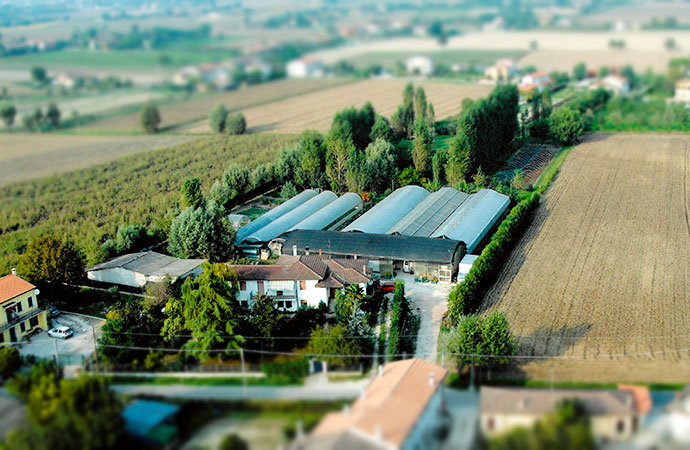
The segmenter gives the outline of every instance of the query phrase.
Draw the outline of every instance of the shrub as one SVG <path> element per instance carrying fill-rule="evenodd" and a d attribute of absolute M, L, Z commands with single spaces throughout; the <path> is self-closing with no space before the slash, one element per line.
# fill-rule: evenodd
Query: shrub
<path fill-rule="evenodd" d="M 548 139 L 550 134 L 550 124 L 548 119 L 544 118 L 540 118 L 529 125 L 529 131 L 530 137 L 537 139 Z"/>
<path fill-rule="evenodd" d="M 400 355 L 404 353 L 411 355 L 414 354 L 416 340 L 413 336 L 417 332 L 418 319 L 412 312 L 408 302 L 405 297 L 404 282 L 398 281 L 396 284 L 392 303 L 391 322 L 389 337 L 388 356 L 390 361 L 394 360 Z"/>
<path fill-rule="evenodd" d="M 249 448 L 247 442 L 237 435 L 233 433 L 225 436 L 222 440 L 219 446 L 219 450 L 248 450 Z"/>
<path fill-rule="evenodd" d="M 209 125 L 212 130 L 217 133 L 222 133 L 225 129 L 226 121 L 228 114 L 228 112 L 224 105 L 218 103 L 212 110 L 209 117 Z"/>
<path fill-rule="evenodd" d="M 0 349 L 0 374 L 3 378 L 7 379 L 13 376 L 19 369 L 21 365 L 21 360 L 20 355 L 18 350 L 12 347 L 7 347 Z"/>
<path fill-rule="evenodd" d="M 272 362 L 262 364 L 261 367 L 262 372 L 269 378 L 282 377 L 291 382 L 295 382 L 299 381 L 308 375 L 309 371 L 309 363 L 307 358 L 301 358 L 297 359 L 280 360 L 278 359 Z"/>
<path fill-rule="evenodd" d="M 158 131 L 158 127 L 161 121 L 160 115 L 158 110 L 156 106 L 150 103 L 145 105 L 140 114 L 140 122 L 141 126 L 145 132 L 150 133 L 154 133 Z"/>
<path fill-rule="evenodd" d="M 244 116 L 240 113 L 233 113 L 235 114 L 228 115 L 225 124 L 225 128 L 228 134 L 237 135 L 244 134 L 246 130 L 246 121 Z"/>
<path fill-rule="evenodd" d="M 564 145 L 575 143 L 584 130 L 585 125 L 581 113 L 577 110 L 572 109 L 567 107 L 563 107 L 553 112 L 549 119 L 550 131 L 554 138 Z"/>

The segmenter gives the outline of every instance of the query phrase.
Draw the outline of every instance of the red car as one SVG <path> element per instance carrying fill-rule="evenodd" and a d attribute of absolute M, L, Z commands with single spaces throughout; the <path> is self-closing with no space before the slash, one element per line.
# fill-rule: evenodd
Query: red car
<path fill-rule="evenodd" d="M 394 292 L 395 290 L 395 283 L 391 281 L 389 281 L 381 284 L 380 287 L 382 291 L 387 293 L 390 292 Z"/>

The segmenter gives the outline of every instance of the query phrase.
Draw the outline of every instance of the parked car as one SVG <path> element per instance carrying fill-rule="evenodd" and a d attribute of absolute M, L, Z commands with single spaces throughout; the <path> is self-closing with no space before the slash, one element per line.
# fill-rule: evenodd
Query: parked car
<path fill-rule="evenodd" d="M 60 310 L 54 306 L 50 306 L 49 309 L 49 313 L 51 318 L 55 318 L 59 316 L 60 314 Z"/>
<path fill-rule="evenodd" d="M 394 292 L 395 290 L 395 282 L 389 281 L 381 284 L 380 287 L 382 291 L 387 293 L 390 292 Z"/>
<path fill-rule="evenodd" d="M 55 338 L 66 339 L 72 336 L 73 332 L 71 328 L 69 327 L 63 326 L 59 326 L 54 328 L 53 328 L 48 331 L 48 335 Z"/>

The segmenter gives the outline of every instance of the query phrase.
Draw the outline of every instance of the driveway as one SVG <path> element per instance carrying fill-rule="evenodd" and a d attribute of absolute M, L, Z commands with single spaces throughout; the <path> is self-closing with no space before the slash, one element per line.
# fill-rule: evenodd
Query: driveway
<path fill-rule="evenodd" d="M 436 283 L 438 284 L 415 282 L 413 275 L 399 272 L 396 281 L 401 280 L 405 282 L 406 295 L 413 310 L 419 309 L 421 319 L 417 342 L 415 357 L 433 362 L 437 361 L 437 342 L 442 318 L 448 307 L 447 296 L 454 285 L 446 283 Z"/>
<path fill-rule="evenodd" d="M 65 340 L 49 337 L 46 330 L 33 336 L 28 340 L 20 342 L 17 347 L 23 356 L 33 355 L 38 358 L 54 358 L 56 350 L 60 358 L 60 363 L 64 365 L 81 364 L 83 357 L 91 355 L 95 351 L 94 332 L 98 339 L 101 335 L 101 327 L 105 321 L 101 319 L 92 318 L 78 314 L 62 312 L 58 318 L 48 320 L 52 323 L 51 327 L 62 326 L 69 326 L 73 331 L 75 335 Z"/>
<path fill-rule="evenodd" d="M 26 415 L 24 405 L 16 398 L 10 395 L 4 388 L 0 388 L 0 440 L 4 439 L 11 430 L 26 424 Z"/>

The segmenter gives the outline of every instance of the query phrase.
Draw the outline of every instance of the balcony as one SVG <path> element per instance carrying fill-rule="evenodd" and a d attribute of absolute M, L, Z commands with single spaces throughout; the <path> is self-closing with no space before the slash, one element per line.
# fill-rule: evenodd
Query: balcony
<path fill-rule="evenodd" d="M 43 307 L 37 307 L 26 312 L 22 314 L 9 314 L 5 313 L 7 320 L 7 322 L 0 325 L 0 333 L 5 331 L 20 323 L 28 320 L 39 315 L 47 309 Z"/>

